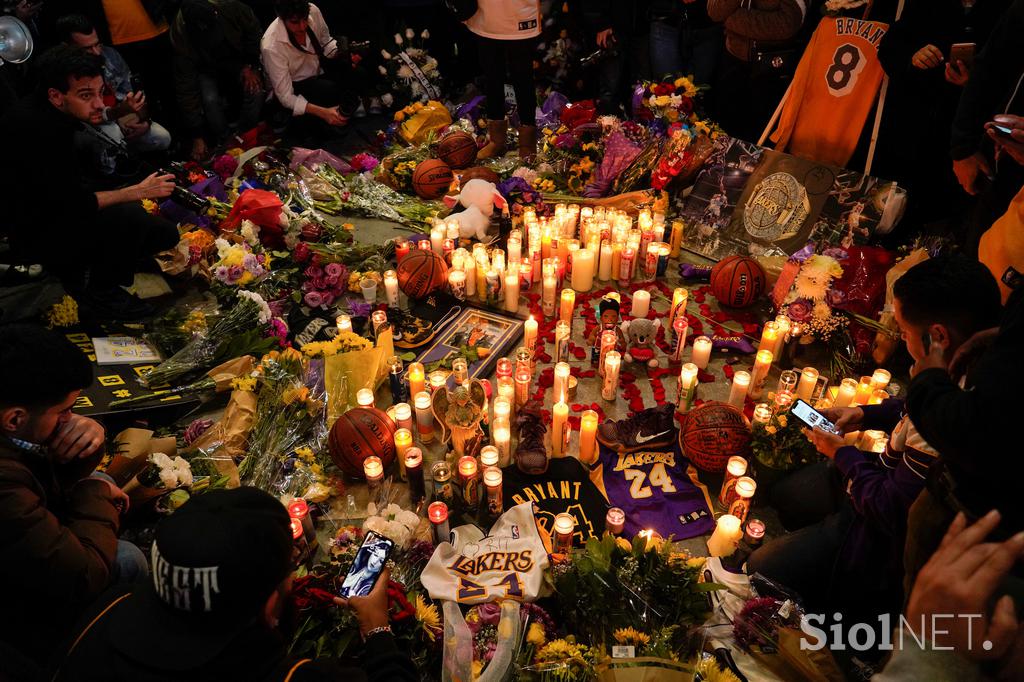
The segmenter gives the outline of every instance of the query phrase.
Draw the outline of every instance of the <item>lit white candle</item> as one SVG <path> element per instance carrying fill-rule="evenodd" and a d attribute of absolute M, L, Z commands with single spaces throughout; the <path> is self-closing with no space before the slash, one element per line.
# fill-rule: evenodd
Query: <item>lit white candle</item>
<path fill-rule="evenodd" d="M 571 281 L 573 289 L 582 292 L 586 292 L 592 290 L 595 271 L 595 257 L 593 252 L 588 249 L 581 249 L 575 253 L 572 265 L 572 274 Z"/>
<path fill-rule="evenodd" d="M 692 408 L 696 393 L 698 382 L 698 367 L 693 363 L 687 363 L 682 365 L 677 388 L 677 412 L 685 414 Z"/>
<path fill-rule="evenodd" d="M 735 372 L 729 395 L 728 403 L 742 411 L 744 406 L 744 402 L 746 397 L 751 379 L 750 373 L 746 371 L 742 370 Z"/>
<path fill-rule="evenodd" d="M 789 338 L 791 329 L 791 324 L 787 315 L 778 315 L 775 320 L 775 324 L 777 333 L 776 345 L 772 352 L 775 357 L 781 357 Z"/>
<path fill-rule="evenodd" d="M 797 387 L 796 396 L 806 402 L 810 401 L 819 377 L 819 372 L 816 368 L 810 367 L 806 367 L 801 371 L 799 383 Z"/>
<path fill-rule="evenodd" d="M 396 430 L 394 438 L 394 442 L 396 450 L 396 457 L 399 463 L 400 469 L 400 475 L 405 478 L 405 456 L 407 451 L 412 447 L 413 441 L 412 433 L 407 429 L 401 428 Z"/>
<path fill-rule="evenodd" d="M 741 520 L 732 515 L 727 514 L 720 517 L 717 521 L 715 529 L 707 543 L 709 551 L 711 556 L 724 557 L 729 556 L 734 553 L 742 536 Z"/>
<path fill-rule="evenodd" d="M 475 296 L 477 291 L 477 270 L 476 261 L 471 257 L 465 257 L 463 263 L 463 269 L 465 274 L 466 294 L 469 297 Z"/>
<path fill-rule="evenodd" d="M 553 553 L 560 554 L 567 554 L 571 552 L 575 527 L 575 520 L 569 513 L 560 513 L 555 517 L 553 525 Z"/>
<path fill-rule="evenodd" d="M 890 396 L 885 389 L 876 389 L 872 391 L 872 392 L 868 402 L 869 405 L 879 405 Z"/>
<path fill-rule="evenodd" d="M 409 384 L 410 394 L 415 397 L 426 389 L 425 379 L 425 369 L 423 364 L 418 362 L 413 362 L 408 365 L 407 372 L 407 379 Z"/>
<path fill-rule="evenodd" d="M 542 292 L 543 296 L 542 298 L 544 315 L 549 316 L 554 313 L 556 297 L 557 279 L 552 275 L 543 277 Z"/>
<path fill-rule="evenodd" d="M 511 401 L 506 397 L 500 395 L 494 398 L 493 405 L 494 418 L 510 420 L 512 411 L 511 408 Z"/>
<path fill-rule="evenodd" d="M 375 400 L 373 390 L 366 388 L 357 390 L 357 403 L 360 407 L 373 408 L 375 404 Z"/>
<path fill-rule="evenodd" d="M 511 429 L 508 420 L 495 420 L 492 431 L 495 446 L 499 452 L 499 463 L 501 467 L 508 466 L 511 460 L 511 451 L 510 447 L 511 433 Z"/>
<path fill-rule="evenodd" d="M 635 318 L 646 318 L 650 308 L 650 293 L 646 290 L 640 289 L 633 294 L 631 308 L 631 315 Z"/>
<path fill-rule="evenodd" d="M 596 433 L 598 426 L 598 415 L 596 411 L 590 410 L 586 410 L 581 417 L 579 455 L 579 459 L 583 462 L 589 464 L 594 463 L 596 456 Z"/>
<path fill-rule="evenodd" d="M 434 424 L 433 415 L 431 409 L 431 395 L 425 391 L 415 394 L 414 401 L 416 416 L 418 434 L 422 443 L 429 443 L 433 441 L 434 437 Z"/>
<path fill-rule="evenodd" d="M 841 382 L 832 406 L 838 408 L 847 407 L 851 405 L 857 394 L 858 384 L 857 380 L 850 378 L 844 378 Z"/>
<path fill-rule="evenodd" d="M 619 382 L 619 373 L 621 362 L 621 356 L 618 351 L 612 350 L 607 352 L 605 359 L 604 370 L 604 380 L 602 388 L 602 399 L 609 401 L 615 401 L 617 397 L 618 386 Z"/>
<path fill-rule="evenodd" d="M 668 316 L 668 328 L 673 328 L 674 322 L 677 315 L 682 314 L 685 319 L 685 311 L 688 299 L 688 290 L 684 288 L 676 288 L 674 290 L 671 305 Z"/>
<path fill-rule="evenodd" d="M 340 314 L 336 319 L 337 328 L 339 333 L 348 332 L 352 332 L 353 329 L 350 315 L 344 314 Z"/>
<path fill-rule="evenodd" d="M 560 309 L 559 320 L 567 324 L 571 325 L 572 321 L 576 297 L 574 289 L 570 288 L 562 289 L 560 297 Z"/>
<path fill-rule="evenodd" d="M 398 307 L 399 303 L 399 290 L 397 274 L 394 270 L 389 270 L 384 273 L 384 281 L 386 292 L 387 304 L 391 307 Z"/>
<path fill-rule="evenodd" d="M 751 372 L 751 379 L 748 394 L 752 399 L 758 399 L 762 396 L 771 366 L 774 358 L 772 352 L 768 350 L 762 350 L 757 352 L 754 365 Z"/>
<path fill-rule="evenodd" d="M 430 236 L 431 238 L 431 248 L 433 252 L 439 255 L 443 255 L 443 243 L 446 237 L 446 231 L 442 228 L 436 227 L 431 230 Z"/>
<path fill-rule="evenodd" d="M 886 389 L 891 380 L 891 373 L 884 369 L 876 369 L 871 378 L 872 390 Z"/>
<path fill-rule="evenodd" d="M 569 378 L 571 370 L 570 365 L 566 362 L 559 362 L 555 364 L 554 373 L 554 382 L 552 388 L 552 398 L 553 402 L 565 401 L 568 397 Z"/>
<path fill-rule="evenodd" d="M 553 406 L 552 413 L 552 428 L 551 432 L 552 450 L 552 456 L 557 457 L 564 456 L 566 448 L 570 427 L 568 423 L 569 406 L 564 402 L 558 402 Z"/>
<path fill-rule="evenodd" d="M 538 330 L 538 323 L 531 315 L 524 324 L 524 335 L 523 346 L 532 352 L 535 350 Z"/>
<path fill-rule="evenodd" d="M 759 424 L 766 425 L 770 422 L 773 412 L 772 407 L 767 403 L 758 403 L 753 410 L 753 424 Z"/>
<path fill-rule="evenodd" d="M 467 295 L 467 281 L 465 271 L 453 269 L 448 274 L 448 278 L 449 288 L 453 296 L 458 300 L 462 301 L 466 299 Z"/>
<path fill-rule="evenodd" d="M 735 497 L 735 489 L 736 483 L 739 478 L 747 473 L 748 463 L 746 459 L 740 456 L 732 456 L 728 459 L 725 476 L 719 493 L 718 502 L 721 508 L 728 509 Z"/>
<path fill-rule="evenodd" d="M 612 269 L 612 262 L 613 246 L 608 242 L 603 242 L 600 248 L 600 259 L 598 277 L 601 281 L 607 281 L 611 279 Z"/>
<path fill-rule="evenodd" d="M 743 476 L 737 479 L 735 487 L 736 498 L 732 500 L 728 509 L 728 514 L 734 516 L 739 519 L 741 523 L 746 520 L 756 489 L 756 482 L 751 478 L 747 476 Z"/>
<path fill-rule="evenodd" d="M 694 340 L 691 355 L 691 361 L 699 368 L 703 370 L 708 366 L 713 346 L 711 339 L 705 336 L 699 336 Z"/>
<path fill-rule="evenodd" d="M 364 459 L 363 464 L 364 475 L 372 495 L 379 489 L 384 477 L 384 470 L 382 460 L 376 456 L 369 456 Z"/>
<path fill-rule="evenodd" d="M 774 355 L 777 351 L 778 338 L 779 338 L 777 326 L 774 321 L 769 321 L 764 324 L 758 350 L 766 349 L 772 351 Z"/>
<path fill-rule="evenodd" d="M 505 276 L 505 285 L 504 294 L 505 310 L 513 313 L 518 312 L 519 308 L 520 290 L 520 277 L 518 272 L 513 268 L 508 271 Z"/>
<path fill-rule="evenodd" d="M 413 428 L 412 406 L 407 403 L 399 403 L 394 406 L 396 427 L 400 429 L 407 429 L 411 432 Z"/>
<path fill-rule="evenodd" d="M 481 466 L 485 467 L 498 467 L 500 463 L 500 453 L 498 447 L 491 445 L 481 447 L 480 460 Z"/>
<path fill-rule="evenodd" d="M 487 495 L 487 508 L 489 513 L 493 516 L 500 515 L 503 509 L 502 488 L 503 475 L 500 469 L 492 466 L 484 469 L 483 476 L 483 480 Z"/>
<path fill-rule="evenodd" d="M 508 258 L 509 264 L 518 263 L 521 261 L 521 254 L 522 242 L 520 238 L 511 238 L 511 236 L 507 242 L 508 248 Z"/>

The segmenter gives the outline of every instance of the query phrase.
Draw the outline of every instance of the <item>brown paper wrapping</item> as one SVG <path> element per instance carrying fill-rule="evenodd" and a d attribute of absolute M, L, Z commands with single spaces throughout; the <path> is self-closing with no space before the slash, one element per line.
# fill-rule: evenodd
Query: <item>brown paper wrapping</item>
<path fill-rule="evenodd" d="M 631 658 L 610 659 L 596 666 L 598 681 L 603 682 L 690 682 L 693 678 L 693 670 L 691 666 L 672 660 L 653 657 L 637 657 Z"/>
<path fill-rule="evenodd" d="M 221 420 L 210 428 L 191 444 L 194 450 L 217 450 L 211 453 L 211 459 L 218 473 L 229 478 L 227 487 L 234 488 L 240 485 L 238 473 L 234 459 L 245 454 L 247 439 L 255 418 L 256 398 L 254 392 L 234 390 L 225 409 Z"/>
<path fill-rule="evenodd" d="M 175 442 L 173 438 L 152 439 L 153 431 L 145 429 L 129 428 L 121 432 L 115 437 L 114 442 L 118 448 L 112 459 L 105 468 L 105 472 L 113 478 L 118 485 L 122 488 L 145 468 L 150 454 L 156 450 L 172 457 L 176 452 Z M 167 451 L 168 444 L 170 440 L 170 450 Z"/>
<path fill-rule="evenodd" d="M 247 376 L 252 372 L 255 363 L 255 359 L 252 355 L 247 355 L 224 362 L 207 372 L 206 376 L 215 382 L 217 392 L 222 392 L 231 388 L 232 381 L 236 378 Z"/>
<path fill-rule="evenodd" d="M 778 649 L 776 653 L 751 652 L 751 656 L 783 680 L 805 680 L 809 682 L 841 682 L 845 679 L 834 660 L 831 653 L 826 649 L 815 651 L 800 649 L 800 642 L 806 635 L 794 628 L 779 628 L 778 633 Z"/>

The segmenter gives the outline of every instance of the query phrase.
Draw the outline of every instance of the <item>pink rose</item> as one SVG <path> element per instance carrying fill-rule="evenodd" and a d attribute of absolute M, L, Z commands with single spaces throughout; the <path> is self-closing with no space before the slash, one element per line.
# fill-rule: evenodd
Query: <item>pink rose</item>
<path fill-rule="evenodd" d="M 325 279 L 326 286 L 332 289 L 336 287 L 339 283 L 339 279 L 337 275 L 332 275 L 328 274 L 328 275 Z"/>
<path fill-rule="evenodd" d="M 328 291 L 324 291 L 326 292 L 321 292 L 321 297 L 322 301 L 321 305 L 325 307 L 332 305 L 335 299 L 335 295 Z"/>
<path fill-rule="evenodd" d="M 306 305 L 311 308 L 317 308 L 323 305 L 323 299 L 320 293 L 316 291 L 310 291 L 305 294 L 303 300 Z"/>
<path fill-rule="evenodd" d="M 345 269 L 343 265 L 339 263 L 330 263 L 325 266 L 324 270 L 328 277 L 340 278 Z"/>
<path fill-rule="evenodd" d="M 314 265 L 309 265 L 304 271 L 304 275 L 309 278 L 313 279 L 317 278 L 322 277 L 324 273 L 323 269 L 319 267 Z"/>
<path fill-rule="evenodd" d="M 787 311 L 788 316 L 792 321 L 800 323 L 805 322 L 811 318 L 813 314 L 813 306 L 811 302 L 806 299 L 801 298 L 796 300 L 789 304 Z"/>

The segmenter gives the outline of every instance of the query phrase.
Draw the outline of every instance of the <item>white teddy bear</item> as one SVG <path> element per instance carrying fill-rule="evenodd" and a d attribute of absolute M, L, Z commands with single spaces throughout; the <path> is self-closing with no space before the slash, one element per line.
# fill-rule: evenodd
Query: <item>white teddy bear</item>
<path fill-rule="evenodd" d="M 457 203 L 466 209 L 450 215 L 447 219 L 457 221 L 460 227 L 460 237 L 466 239 L 473 237 L 482 242 L 487 240 L 487 230 L 495 207 L 499 208 L 503 213 L 507 213 L 507 203 L 504 197 L 498 192 L 495 184 L 479 178 L 474 178 L 465 183 L 458 196 L 450 195 L 445 197 L 444 202 L 449 208 L 453 208 Z"/>

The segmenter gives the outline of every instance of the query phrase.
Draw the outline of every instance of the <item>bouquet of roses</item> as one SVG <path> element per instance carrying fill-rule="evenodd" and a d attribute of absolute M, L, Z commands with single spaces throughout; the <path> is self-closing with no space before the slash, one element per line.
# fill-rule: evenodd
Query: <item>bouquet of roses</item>
<path fill-rule="evenodd" d="M 476 679 L 492 660 L 498 645 L 498 631 L 502 609 L 498 602 L 490 602 L 472 607 L 464 617 L 473 638 L 473 655 L 472 676 Z M 534 661 L 536 653 L 545 647 L 555 634 L 554 621 L 545 609 L 535 604 L 523 603 L 519 608 L 522 636 L 518 646 L 517 667 L 526 668 Z"/>
<path fill-rule="evenodd" d="M 311 264 L 303 270 L 304 281 L 301 286 L 302 301 L 308 308 L 326 310 L 330 309 L 334 302 L 346 292 L 348 280 L 348 269 L 344 264 L 332 262 L 322 266 Z"/>
<path fill-rule="evenodd" d="M 211 368 L 223 360 L 247 354 L 258 348 L 266 349 L 273 340 L 262 335 L 272 317 L 269 306 L 258 294 L 244 290 L 237 290 L 235 305 L 204 331 L 199 331 L 175 354 L 141 377 L 141 383 L 151 388 L 168 384 L 190 375 L 194 375 Z"/>

